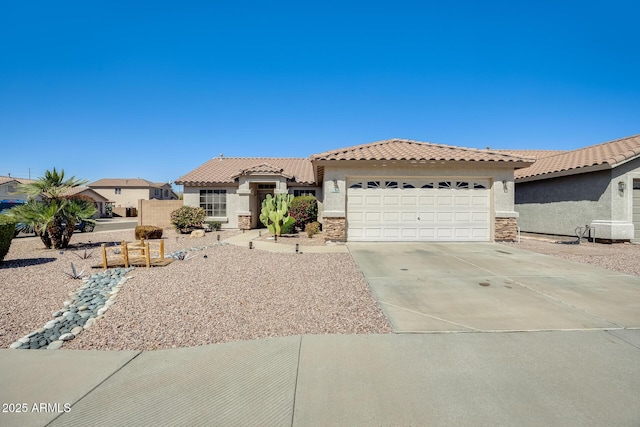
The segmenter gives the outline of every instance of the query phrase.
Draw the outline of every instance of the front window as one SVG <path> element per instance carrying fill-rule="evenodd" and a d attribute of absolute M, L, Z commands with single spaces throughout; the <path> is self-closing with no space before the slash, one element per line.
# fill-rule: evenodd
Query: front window
<path fill-rule="evenodd" d="M 200 207 L 204 209 L 207 216 L 218 217 L 226 217 L 226 190 L 200 190 Z"/>
<path fill-rule="evenodd" d="M 121 194 L 121 188 L 115 188 L 115 194 Z"/>
<path fill-rule="evenodd" d="M 305 196 L 316 196 L 316 192 L 315 190 L 305 189 L 294 189 L 293 191 L 294 197 Z"/>
<path fill-rule="evenodd" d="M 160 190 L 159 189 L 155 189 L 154 191 L 154 195 L 157 196 L 161 195 L 160 194 Z"/>

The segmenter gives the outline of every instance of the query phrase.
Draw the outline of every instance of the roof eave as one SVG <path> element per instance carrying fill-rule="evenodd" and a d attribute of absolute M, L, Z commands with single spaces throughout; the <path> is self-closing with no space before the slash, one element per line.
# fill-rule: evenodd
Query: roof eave
<path fill-rule="evenodd" d="M 514 169 L 518 169 L 525 168 L 532 165 L 536 161 L 533 159 L 527 159 L 523 158 L 518 160 L 512 159 L 500 159 L 492 160 L 480 159 L 476 160 L 458 159 L 417 158 L 388 158 L 366 159 L 317 159 L 313 160 L 314 166 L 314 171 L 318 169 L 318 167 L 341 162 L 381 162 L 394 161 L 413 162 L 417 161 L 422 162 L 448 162 L 452 163 L 457 162 L 469 162 L 486 164 L 505 165 L 514 166 Z"/>
<path fill-rule="evenodd" d="M 515 178 L 515 182 L 518 183 L 536 181 L 549 179 L 580 174 L 612 169 L 612 166 L 608 163 L 601 163 L 603 164 L 575 168 L 530 176 L 521 178 Z M 618 166 L 619 164 L 614 165 Z"/>

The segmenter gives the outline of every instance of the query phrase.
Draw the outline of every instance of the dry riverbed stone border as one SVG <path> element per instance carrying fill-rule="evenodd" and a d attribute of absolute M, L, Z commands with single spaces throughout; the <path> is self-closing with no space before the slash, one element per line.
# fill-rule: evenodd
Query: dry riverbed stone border
<path fill-rule="evenodd" d="M 128 278 L 124 276 L 134 268 L 115 268 L 100 273 L 94 274 L 87 278 L 79 289 L 70 293 L 70 299 L 64 302 L 62 309 L 52 313 L 53 319 L 49 321 L 41 328 L 27 335 L 10 345 L 11 349 L 60 349 L 64 342 L 73 339 L 85 329 L 88 329 L 103 316 L 110 306 L 114 304 L 115 298 L 121 287 Z"/>

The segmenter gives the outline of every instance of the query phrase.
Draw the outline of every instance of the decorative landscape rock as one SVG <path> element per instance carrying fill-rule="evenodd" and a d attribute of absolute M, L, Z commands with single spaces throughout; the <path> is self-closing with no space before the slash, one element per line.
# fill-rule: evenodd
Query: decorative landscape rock
<path fill-rule="evenodd" d="M 64 342 L 59 340 L 58 340 L 51 342 L 46 348 L 46 349 L 51 350 L 56 350 L 61 348 Z"/>
<path fill-rule="evenodd" d="M 195 230 L 191 232 L 190 237 L 193 238 L 197 238 L 204 237 L 205 235 L 205 231 L 203 230 Z"/>
<path fill-rule="evenodd" d="M 53 319 L 48 321 L 43 327 L 21 338 L 10 345 L 10 349 L 60 349 L 64 342 L 73 339 L 85 329 L 89 328 L 99 319 L 103 316 L 110 306 L 114 304 L 116 295 L 127 279 L 125 275 L 134 268 L 115 268 L 90 276 L 79 289 L 69 294 L 71 299 L 63 302 L 64 308 L 52 313 Z"/>

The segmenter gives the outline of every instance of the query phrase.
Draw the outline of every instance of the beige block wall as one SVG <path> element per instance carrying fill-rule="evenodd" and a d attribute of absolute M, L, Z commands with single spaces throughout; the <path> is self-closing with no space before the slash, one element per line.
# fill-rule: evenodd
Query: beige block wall
<path fill-rule="evenodd" d="M 140 199 L 138 202 L 138 225 L 151 225 L 163 228 L 167 228 L 171 227 L 170 216 L 171 212 L 180 208 L 184 205 L 182 200 L 146 200 Z"/>

